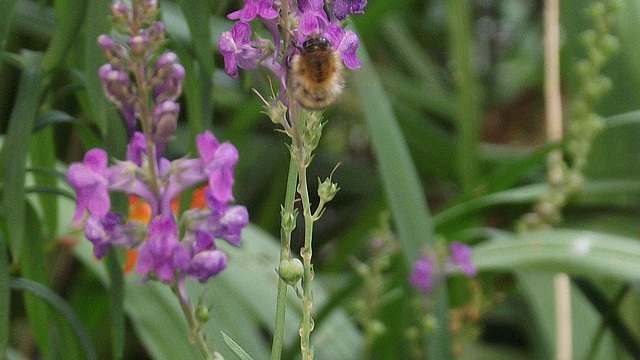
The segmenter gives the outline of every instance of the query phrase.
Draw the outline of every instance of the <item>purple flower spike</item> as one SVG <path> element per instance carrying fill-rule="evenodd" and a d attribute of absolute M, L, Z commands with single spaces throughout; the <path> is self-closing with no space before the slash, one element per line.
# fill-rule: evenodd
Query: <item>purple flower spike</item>
<path fill-rule="evenodd" d="M 454 264 L 460 267 L 463 273 L 469 277 L 473 277 L 477 275 L 477 270 L 473 264 L 471 258 L 472 254 L 472 250 L 470 246 L 457 242 L 451 242 L 451 259 Z"/>
<path fill-rule="evenodd" d="M 250 70 L 256 68 L 260 60 L 264 54 L 265 51 L 252 47 L 260 42 L 250 42 L 252 31 L 250 24 L 243 22 L 238 22 L 233 27 L 231 32 L 223 32 L 219 40 L 219 47 L 224 58 L 225 64 L 225 70 L 228 75 L 234 78 L 238 77 L 238 68 Z"/>
<path fill-rule="evenodd" d="M 230 13 L 227 17 L 232 20 L 236 20 L 239 19 L 244 22 L 248 22 L 252 20 L 257 16 L 259 16 L 264 19 L 274 19 L 278 16 L 278 12 L 273 7 L 273 0 L 245 0 L 245 6 L 240 10 Z"/>
<path fill-rule="evenodd" d="M 434 265 L 433 261 L 430 257 L 423 255 L 419 259 L 414 266 L 410 279 L 411 285 L 424 292 L 429 293 L 433 289 L 434 281 L 433 277 L 434 275 Z"/>
<path fill-rule="evenodd" d="M 137 271 L 143 275 L 148 275 L 151 271 L 161 280 L 167 282 L 173 281 L 176 270 L 186 270 L 189 266 L 190 259 L 187 250 L 182 247 L 178 239 L 178 230 L 175 222 L 172 217 L 168 216 L 152 220 L 149 226 L 149 232 L 147 240 L 140 249 L 137 264 Z"/>
<path fill-rule="evenodd" d="M 106 216 L 110 208 L 110 200 L 108 192 L 108 182 L 106 176 L 108 161 L 106 151 L 96 148 L 88 151 L 85 155 L 82 163 L 73 163 L 69 168 L 67 176 L 70 183 L 76 190 L 77 196 L 77 205 L 73 220 L 74 224 L 78 224 L 87 208 L 91 214 L 100 217 Z"/>
<path fill-rule="evenodd" d="M 232 144 L 227 142 L 219 144 L 213 133 L 208 131 L 196 137 L 197 146 L 203 163 L 204 170 L 209 180 L 209 184 L 211 192 L 216 208 L 226 206 L 228 202 L 233 200 L 232 189 L 234 182 L 234 177 L 233 172 L 239 157 L 237 149 Z"/>
<path fill-rule="evenodd" d="M 188 274 L 194 277 L 202 283 L 206 282 L 209 278 L 218 274 L 226 268 L 227 264 L 227 256 L 223 251 L 217 250 L 208 250 L 196 254 L 191 262 L 188 270 Z"/>

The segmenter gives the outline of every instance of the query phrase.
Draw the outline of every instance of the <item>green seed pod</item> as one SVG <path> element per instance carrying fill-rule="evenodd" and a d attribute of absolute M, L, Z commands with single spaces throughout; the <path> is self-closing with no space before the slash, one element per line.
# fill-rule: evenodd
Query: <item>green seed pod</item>
<path fill-rule="evenodd" d="M 283 280 L 288 284 L 294 287 L 302 277 L 304 273 L 304 268 L 302 262 L 296 258 L 289 259 L 283 260 L 279 263 L 278 273 Z"/>

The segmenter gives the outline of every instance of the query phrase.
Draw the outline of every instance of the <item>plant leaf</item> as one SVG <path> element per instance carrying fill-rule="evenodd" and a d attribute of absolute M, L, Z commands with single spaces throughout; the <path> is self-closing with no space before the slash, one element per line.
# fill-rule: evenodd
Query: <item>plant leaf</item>
<path fill-rule="evenodd" d="M 221 332 L 221 333 L 223 337 L 224 341 L 231 351 L 241 360 L 253 360 L 253 358 L 242 349 L 233 339 L 223 332 Z"/>

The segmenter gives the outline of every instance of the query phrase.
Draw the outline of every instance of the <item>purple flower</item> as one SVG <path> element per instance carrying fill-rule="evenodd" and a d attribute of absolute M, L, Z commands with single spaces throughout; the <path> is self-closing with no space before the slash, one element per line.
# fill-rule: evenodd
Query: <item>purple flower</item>
<path fill-rule="evenodd" d="M 108 213 L 103 217 L 91 216 L 86 220 L 85 227 L 85 235 L 94 245 L 93 251 L 96 258 L 100 259 L 107 254 L 109 247 L 113 245 L 120 246 L 130 246 L 141 239 L 136 235 L 142 231 L 136 231 L 138 227 L 143 226 L 143 223 L 133 222 L 125 225 L 121 225 L 122 217 L 119 213 Z"/>
<path fill-rule="evenodd" d="M 348 15 L 353 14 L 357 14 L 359 15 L 364 14 L 363 8 L 367 5 L 367 0 L 333 0 L 331 10 L 332 19 L 340 21 L 344 20 Z"/>
<path fill-rule="evenodd" d="M 205 181 L 208 178 L 203 169 L 201 159 L 177 159 L 171 164 L 169 172 L 169 179 L 165 188 L 162 193 L 161 208 L 162 213 L 169 214 L 171 213 L 171 201 L 181 192 L 185 189 L 191 186 Z"/>
<path fill-rule="evenodd" d="M 173 281 L 176 270 L 186 270 L 189 266 L 190 259 L 187 250 L 182 247 L 178 239 L 178 230 L 175 221 L 172 216 L 164 216 L 155 219 L 150 222 L 149 227 L 148 238 L 140 249 L 137 264 L 137 271 L 143 275 L 148 275 L 151 271 L 161 280 L 167 282 Z"/>
<path fill-rule="evenodd" d="M 328 26 L 329 22 L 323 8 L 323 0 L 299 0 L 299 14 L 301 15 L 298 26 L 299 33 L 298 36 L 298 42 L 300 43 L 304 42 L 307 38 L 321 33 Z"/>
<path fill-rule="evenodd" d="M 278 12 L 273 7 L 273 0 L 245 0 L 245 6 L 240 10 L 230 13 L 227 17 L 232 20 L 239 20 L 243 22 L 248 22 L 252 20 L 257 16 L 259 16 L 264 19 L 274 19 L 278 16 Z"/>
<path fill-rule="evenodd" d="M 218 274 L 226 268 L 227 262 L 227 256 L 223 251 L 214 249 L 200 252 L 196 254 L 193 258 L 187 271 L 187 273 L 195 278 L 202 283 L 206 282 L 209 278 Z"/>
<path fill-rule="evenodd" d="M 451 262 L 455 265 L 459 266 L 462 271 L 465 275 L 469 277 L 473 277 L 477 275 L 477 270 L 473 264 L 471 259 L 472 251 L 471 247 L 465 244 L 457 242 L 451 242 Z"/>
<path fill-rule="evenodd" d="M 239 156 L 237 150 L 232 144 L 227 142 L 219 144 L 213 133 L 208 131 L 196 137 L 197 147 L 201 157 L 204 171 L 207 176 L 213 202 L 214 208 L 224 208 L 229 201 L 233 200 L 232 189 L 234 182 L 234 177 L 233 172 Z"/>
<path fill-rule="evenodd" d="M 224 239 L 230 244 L 237 247 L 241 246 L 240 242 L 242 229 L 248 224 L 249 217 L 246 207 L 238 205 L 222 209 L 212 195 L 212 191 L 206 191 L 206 201 L 212 213 L 203 221 L 199 227 L 208 233 L 214 238 L 220 238 Z"/>
<path fill-rule="evenodd" d="M 225 70 L 228 75 L 234 78 L 238 77 L 238 67 L 244 69 L 250 70 L 256 68 L 266 51 L 253 47 L 261 42 L 257 41 L 251 42 L 252 27 L 247 23 L 243 22 L 237 22 L 233 27 L 231 32 L 227 31 L 222 34 L 219 40 L 219 47 L 224 58 L 225 64 Z"/>
<path fill-rule="evenodd" d="M 327 27 L 324 36 L 332 42 L 332 49 L 338 51 L 343 60 L 346 67 L 352 69 L 357 69 L 361 67 L 361 62 L 357 59 L 356 52 L 359 45 L 359 40 L 357 36 L 354 32 L 349 30 L 344 32 L 340 26 L 332 24 Z"/>
<path fill-rule="evenodd" d="M 413 270 L 410 277 L 410 284 L 420 290 L 426 293 L 430 293 L 433 288 L 434 284 L 434 262 L 432 258 L 426 255 L 422 255 L 419 259 L 414 266 Z"/>
<path fill-rule="evenodd" d="M 106 151 L 96 148 L 88 151 L 85 155 L 82 163 L 73 163 L 69 168 L 67 176 L 70 183 L 75 189 L 77 194 L 77 205 L 73 220 L 75 224 L 79 223 L 86 209 L 93 215 L 100 217 L 106 216 L 110 208 L 110 200 L 108 192 L 108 183 L 106 175 L 108 161 Z"/>

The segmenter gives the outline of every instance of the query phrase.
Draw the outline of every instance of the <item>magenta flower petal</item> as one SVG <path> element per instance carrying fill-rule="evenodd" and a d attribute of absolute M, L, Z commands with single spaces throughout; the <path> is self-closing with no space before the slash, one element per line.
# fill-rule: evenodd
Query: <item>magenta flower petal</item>
<path fill-rule="evenodd" d="M 76 211 L 73 218 L 74 223 L 78 223 L 87 209 L 92 215 L 100 217 L 105 216 L 108 212 L 110 208 L 110 200 L 107 187 L 108 184 L 106 176 L 107 163 L 108 161 L 106 151 L 96 148 L 88 151 L 85 155 L 82 163 L 75 163 L 70 166 L 67 174 L 70 184 L 75 188 L 77 195 L 77 204 Z"/>
<path fill-rule="evenodd" d="M 357 69 L 361 67 L 361 63 L 358 59 L 356 55 L 356 51 L 359 45 L 359 40 L 356 34 L 351 30 L 346 31 L 342 40 L 339 44 L 338 50 L 344 62 L 346 67 L 352 69 Z"/>
<path fill-rule="evenodd" d="M 167 282 L 173 281 L 176 271 L 188 269 L 190 260 L 189 255 L 186 249 L 182 247 L 178 239 L 178 230 L 174 219 L 170 215 L 152 220 L 149 226 L 149 231 L 148 238 L 139 251 L 137 266 L 137 271 L 143 275 L 148 275 L 151 271 L 161 280 Z"/>
<path fill-rule="evenodd" d="M 196 254 L 191 262 L 189 269 L 187 270 L 188 274 L 196 278 L 199 282 L 203 283 L 207 281 L 209 278 L 218 274 L 226 268 L 227 264 L 227 256 L 223 251 L 217 250 L 207 250 Z"/>
<path fill-rule="evenodd" d="M 419 259 L 414 266 L 413 270 L 410 277 L 410 284 L 423 292 L 428 293 L 433 289 L 434 281 L 433 277 L 434 275 L 434 264 L 432 259 L 427 256 L 423 255 Z"/>
<path fill-rule="evenodd" d="M 459 266 L 463 273 L 469 277 L 473 277 L 477 274 L 477 270 L 474 265 L 471 258 L 472 254 L 472 250 L 470 246 L 457 242 L 451 242 L 451 259 L 454 264 Z"/>

